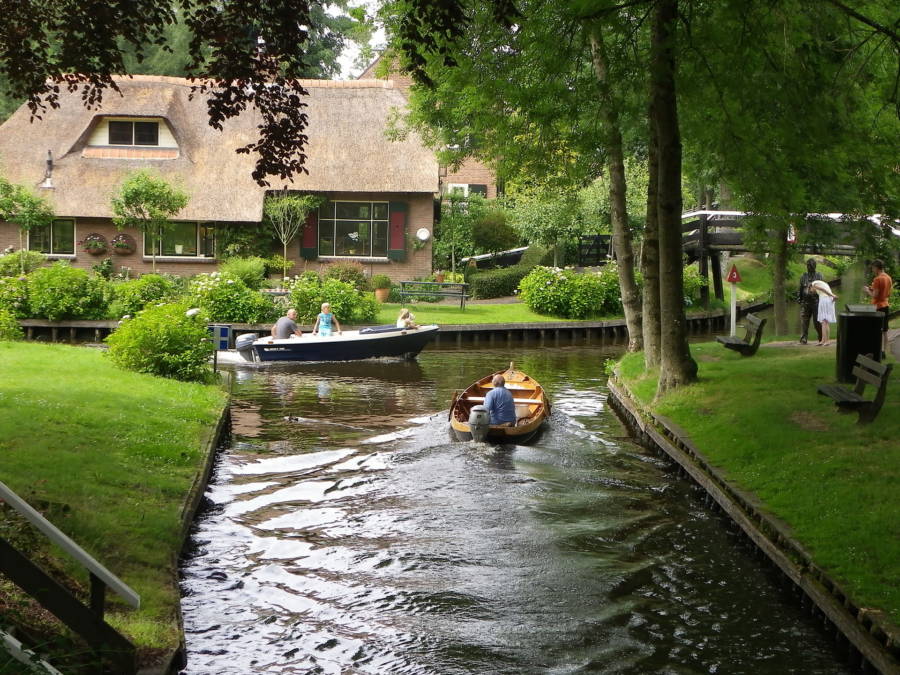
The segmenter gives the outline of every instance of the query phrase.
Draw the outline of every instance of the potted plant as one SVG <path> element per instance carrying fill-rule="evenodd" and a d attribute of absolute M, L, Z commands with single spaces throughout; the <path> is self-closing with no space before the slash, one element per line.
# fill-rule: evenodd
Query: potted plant
<path fill-rule="evenodd" d="M 377 300 L 382 303 L 387 301 L 392 285 L 391 279 L 387 275 L 381 274 L 376 274 L 371 277 L 370 282 Z"/>
<path fill-rule="evenodd" d="M 128 233 L 118 233 L 111 241 L 112 248 L 114 253 L 122 255 L 127 255 L 133 253 L 137 247 L 134 240 Z"/>
<path fill-rule="evenodd" d="M 107 251 L 108 245 L 106 238 L 102 234 L 96 233 L 90 233 L 79 243 L 83 250 L 88 253 L 94 255 L 102 255 Z"/>

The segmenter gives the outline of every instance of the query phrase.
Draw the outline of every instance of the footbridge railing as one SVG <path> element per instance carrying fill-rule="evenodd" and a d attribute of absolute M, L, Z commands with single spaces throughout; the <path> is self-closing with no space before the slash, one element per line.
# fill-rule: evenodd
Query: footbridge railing
<path fill-rule="evenodd" d="M 114 591 L 131 607 L 140 608 L 140 596 L 51 523 L 7 486 L 0 481 L 0 499 L 7 503 L 54 543 L 78 562 L 90 573 L 90 606 L 85 605 L 54 579 L 5 540 L 0 537 L 0 571 L 89 644 L 98 661 L 107 662 L 121 675 L 132 675 L 136 670 L 135 646 L 104 621 L 105 594 L 107 589 Z"/>

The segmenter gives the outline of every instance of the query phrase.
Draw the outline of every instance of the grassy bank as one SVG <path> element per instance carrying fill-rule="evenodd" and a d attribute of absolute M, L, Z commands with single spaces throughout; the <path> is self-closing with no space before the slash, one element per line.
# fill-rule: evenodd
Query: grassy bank
<path fill-rule="evenodd" d="M 145 659 L 177 645 L 178 635 L 175 612 L 179 597 L 173 566 L 178 548 L 181 507 L 202 461 L 201 437 L 215 423 L 225 399 L 219 387 L 181 383 L 119 370 L 98 350 L 58 345 L 0 342 L 0 479 L 46 515 L 59 528 L 141 595 L 142 608 L 134 612 L 108 593 L 108 621 L 136 643 Z M 67 583 L 83 592 L 90 588 L 85 572 L 65 555 L 51 549 L 43 535 L 36 535 L 7 509 L 0 512 L 0 534 L 29 549 Z M 37 635 L 51 627 L 39 625 L 48 617 L 24 604 L 15 586 L 0 584 L 0 612 L 30 624 Z"/>
<path fill-rule="evenodd" d="M 758 495 L 768 509 L 792 528 L 795 536 L 821 566 L 863 606 L 880 608 L 889 613 L 894 624 L 900 624 L 900 493 L 900 382 L 895 374 L 888 386 L 887 401 L 873 425 L 856 426 L 856 415 L 838 415 L 831 400 L 816 393 L 817 385 L 835 380 L 835 358 L 833 350 L 793 347 L 764 346 L 753 358 L 744 358 L 714 343 L 692 344 L 692 351 L 699 364 L 699 382 L 672 392 L 654 405 L 654 410 L 679 424 L 715 466 L 721 468 L 735 484 Z M 619 365 L 622 378 L 645 405 L 649 405 L 656 390 L 656 373 L 644 373 L 642 355 L 627 355 Z"/>

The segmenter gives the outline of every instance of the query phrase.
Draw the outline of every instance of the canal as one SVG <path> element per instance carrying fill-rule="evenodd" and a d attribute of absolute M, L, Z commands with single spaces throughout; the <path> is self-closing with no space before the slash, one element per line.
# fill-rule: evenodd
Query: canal
<path fill-rule="evenodd" d="M 516 365 L 543 383 L 555 405 L 550 425 L 534 446 L 485 447 L 448 441 L 446 411 L 453 391 L 508 364 L 509 351 L 428 349 L 414 362 L 287 365 L 234 371 L 233 436 L 221 455 L 208 492 L 209 503 L 196 522 L 191 555 L 182 563 L 183 610 L 189 663 L 185 674 L 318 673 L 502 674 L 557 673 L 846 673 L 835 645 L 779 586 L 774 573 L 748 551 L 724 517 L 704 506 L 700 490 L 682 480 L 668 463 L 633 443 L 606 404 L 604 361 L 615 356 L 607 346 L 516 350 Z"/>

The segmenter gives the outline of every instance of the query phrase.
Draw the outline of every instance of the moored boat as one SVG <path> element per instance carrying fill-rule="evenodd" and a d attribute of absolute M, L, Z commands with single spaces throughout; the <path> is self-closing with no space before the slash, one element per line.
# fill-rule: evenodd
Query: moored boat
<path fill-rule="evenodd" d="M 510 363 L 509 368 L 486 376 L 478 380 L 468 387 L 460 394 L 455 394 L 451 404 L 449 416 L 451 433 L 457 441 L 472 440 L 473 436 L 478 440 L 482 434 L 486 433 L 487 440 L 520 444 L 526 443 L 534 438 L 551 414 L 551 404 L 542 386 L 527 374 L 514 369 L 514 364 Z M 485 418 L 486 412 L 483 406 L 486 395 L 493 387 L 493 378 L 497 375 L 502 375 L 505 381 L 505 386 L 513 395 L 517 419 L 515 425 L 489 425 L 485 419 L 486 431 L 480 428 L 480 418 Z"/>
<path fill-rule="evenodd" d="M 325 336 L 306 333 L 301 337 L 278 339 L 268 336 L 260 338 L 255 334 L 242 335 L 235 340 L 236 350 L 224 353 L 219 351 L 219 360 L 223 362 L 320 361 L 345 361 L 385 357 L 414 358 L 437 333 L 440 328 L 436 325 L 426 325 L 415 329 L 401 328 L 390 325 L 346 331 Z"/>

